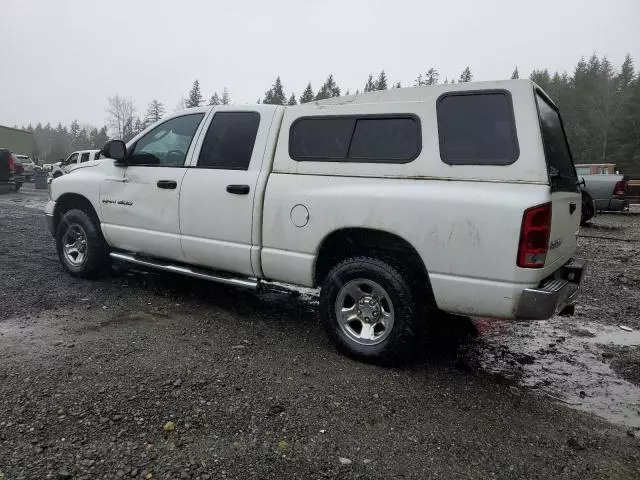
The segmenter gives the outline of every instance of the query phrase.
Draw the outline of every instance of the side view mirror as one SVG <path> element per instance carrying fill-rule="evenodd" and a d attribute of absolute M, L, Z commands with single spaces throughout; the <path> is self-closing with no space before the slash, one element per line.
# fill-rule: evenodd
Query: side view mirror
<path fill-rule="evenodd" d="M 584 177 L 583 178 L 582 176 L 580 181 L 578 181 L 577 186 L 582 186 L 583 188 L 586 187 L 586 183 Z"/>
<path fill-rule="evenodd" d="M 120 140 L 111 140 L 106 143 L 100 152 L 101 156 L 104 156 L 115 160 L 118 162 L 125 162 L 126 158 L 126 146 L 124 142 Z"/>

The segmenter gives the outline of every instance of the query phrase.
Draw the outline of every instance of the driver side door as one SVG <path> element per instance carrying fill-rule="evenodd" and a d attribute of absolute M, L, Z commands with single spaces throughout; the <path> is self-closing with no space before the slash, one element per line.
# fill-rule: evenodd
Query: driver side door
<path fill-rule="evenodd" d="M 141 253 L 162 258 L 184 261 L 181 245 L 178 214 L 180 190 L 183 178 L 187 170 L 186 165 L 193 153 L 205 112 L 196 112 L 173 117 L 145 133 L 127 148 L 127 165 L 121 182 L 110 182 L 101 193 L 101 206 L 104 220 L 103 229 L 110 244 L 116 248 L 136 253 Z"/>

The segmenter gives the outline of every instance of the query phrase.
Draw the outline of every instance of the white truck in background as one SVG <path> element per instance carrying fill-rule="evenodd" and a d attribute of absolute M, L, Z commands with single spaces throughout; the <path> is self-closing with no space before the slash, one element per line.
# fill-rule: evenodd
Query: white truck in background
<path fill-rule="evenodd" d="M 80 151 L 76 151 L 72 153 L 63 161 L 52 164 L 47 164 L 43 165 L 43 169 L 49 173 L 51 177 L 56 178 L 73 170 L 82 164 L 87 164 L 83 166 L 91 166 L 95 164 L 89 162 L 93 162 L 100 159 L 100 150 L 82 150 Z"/>
<path fill-rule="evenodd" d="M 360 359 L 389 362 L 407 356 L 417 344 L 427 322 L 441 311 L 465 315 L 527 320 L 548 318 L 558 312 L 570 313 L 585 265 L 573 259 L 580 219 L 581 198 L 575 170 L 558 110 L 546 94 L 528 79 L 396 89 L 344 97 L 292 107 L 268 105 L 202 107 L 176 113 L 147 128 L 127 144 L 117 140 L 106 143 L 102 153 L 109 159 L 52 180 L 46 214 L 62 265 L 71 275 L 92 278 L 105 274 L 113 260 L 256 289 L 264 281 L 275 281 L 320 289 L 320 313 L 328 332 L 342 351 Z"/>

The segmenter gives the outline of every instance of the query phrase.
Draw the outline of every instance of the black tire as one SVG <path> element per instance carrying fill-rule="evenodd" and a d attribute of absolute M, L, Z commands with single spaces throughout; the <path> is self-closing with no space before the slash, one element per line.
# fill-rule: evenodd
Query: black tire
<path fill-rule="evenodd" d="M 18 192 L 22 186 L 22 183 L 20 182 L 16 182 L 14 185 L 14 192 Z"/>
<path fill-rule="evenodd" d="M 109 254 L 109 248 L 100 230 L 99 222 L 93 216 L 80 209 L 73 209 L 64 213 L 57 226 L 55 236 L 57 252 L 61 263 L 65 270 L 73 276 L 84 278 L 93 279 L 102 277 L 109 273 L 111 264 Z M 82 261 L 75 263 L 70 260 L 70 256 L 65 253 L 65 245 L 74 232 L 79 232 L 85 241 Z"/>
<path fill-rule="evenodd" d="M 582 195 L 581 221 L 581 226 L 585 226 L 588 221 L 592 219 L 595 213 L 595 210 L 593 202 L 587 195 L 583 194 Z"/>
<path fill-rule="evenodd" d="M 403 363 L 411 357 L 423 334 L 426 323 L 424 316 L 423 299 L 419 299 L 416 290 L 411 288 L 411 280 L 402 275 L 399 269 L 382 260 L 368 257 L 356 257 L 345 260 L 334 267 L 328 274 L 321 288 L 320 299 L 320 314 L 328 334 L 335 342 L 339 350 L 353 358 L 379 364 L 392 364 Z M 380 343 L 365 345 L 358 343 L 346 327 L 341 326 L 337 311 L 337 304 L 340 300 L 339 295 L 342 290 L 360 281 L 360 279 L 373 282 L 382 288 L 392 303 L 393 326 Z M 355 303 L 353 308 L 359 307 Z"/>

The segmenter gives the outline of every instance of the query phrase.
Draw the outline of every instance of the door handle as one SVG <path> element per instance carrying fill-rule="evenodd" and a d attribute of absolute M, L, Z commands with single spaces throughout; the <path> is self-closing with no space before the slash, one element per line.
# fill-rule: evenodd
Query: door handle
<path fill-rule="evenodd" d="M 163 189 L 175 189 L 177 186 L 177 182 L 172 180 L 158 180 L 157 183 L 157 187 Z"/>
<path fill-rule="evenodd" d="M 249 193 L 250 189 L 249 185 L 227 185 L 226 190 L 229 193 L 240 195 L 245 195 Z"/>

